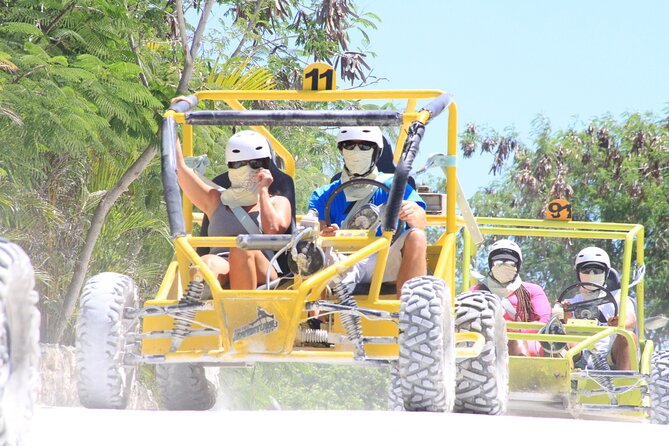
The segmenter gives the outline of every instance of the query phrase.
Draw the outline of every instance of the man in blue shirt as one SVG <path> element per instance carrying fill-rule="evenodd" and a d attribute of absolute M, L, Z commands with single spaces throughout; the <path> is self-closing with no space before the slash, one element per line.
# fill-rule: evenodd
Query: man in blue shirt
<path fill-rule="evenodd" d="M 347 188 L 335 197 L 331 205 L 330 214 L 331 225 L 325 225 L 325 205 L 332 192 L 341 184 L 357 178 L 372 179 L 391 186 L 393 178 L 391 174 L 379 173 L 376 164 L 383 149 L 383 137 L 379 127 L 342 127 L 337 138 L 337 145 L 344 159 L 344 167 L 340 178 L 312 192 L 308 208 L 317 210 L 321 223 L 321 236 L 334 236 L 337 230 L 346 222 L 346 218 L 356 203 L 364 204 L 369 203 L 379 206 L 387 202 L 389 193 L 375 185 L 364 184 Z M 427 274 L 426 257 L 427 241 L 425 231 L 426 224 L 425 203 L 415 190 L 407 184 L 399 216 L 402 223 L 398 230 L 402 232 L 390 248 L 383 282 L 396 281 L 398 297 L 402 286 L 408 279 Z M 361 284 L 371 281 L 375 264 L 376 255 L 359 263 L 353 270 L 354 277 L 347 278 Z M 404 223 L 409 227 L 405 230 Z"/>

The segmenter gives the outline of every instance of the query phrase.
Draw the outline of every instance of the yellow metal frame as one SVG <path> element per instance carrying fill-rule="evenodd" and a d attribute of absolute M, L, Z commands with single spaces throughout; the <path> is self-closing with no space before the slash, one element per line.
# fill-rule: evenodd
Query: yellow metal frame
<path fill-rule="evenodd" d="M 619 322 L 617 327 L 605 327 L 576 321 L 565 325 L 567 335 L 554 335 L 523 332 L 529 330 L 540 330 L 544 323 L 507 322 L 509 340 L 526 340 L 577 343 L 567 351 L 564 358 L 510 357 L 510 389 L 517 392 L 570 393 L 570 375 L 574 368 L 574 358 L 586 348 L 593 345 L 599 340 L 611 335 L 622 335 L 631 345 L 635 345 L 633 333 L 625 329 L 632 259 L 634 254 L 638 268 L 644 265 L 644 227 L 638 224 L 631 224 L 499 218 L 488 218 L 478 217 L 477 222 L 482 233 L 488 235 L 534 237 L 624 240 L 619 316 Z M 636 286 L 636 309 L 639 339 L 643 351 L 640 359 L 635 348 L 630 349 L 630 359 L 634 371 L 648 374 L 650 366 L 650 356 L 652 352 L 652 341 L 646 340 L 644 333 L 644 283 L 643 278 Z M 469 273 L 471 257 L 476 255 L 476 247 L 472 242 L 470 233 L 465 228 L 462 265 L 463 277 L 463 292 L 475 284 Z M 639 406 L 639 411 L 631 415 L 641 416 L 648 401 L 642 401 L 638 385 L 634 390 L 621 394 L 618 403 Z M 582 398 L 579 402 L 591 404 L 609 404 L 606 396 Z M 616 378 L 614 385 L 632 385 L 635 380 Z M 598 386 L 594 381 L 586 384 L 586 388 L 592 389 Z"/>
<path fill-rule="evenodd" d="M 353 352 L 310 349 L 297 350 L 293 348 L 299 323 L 306 318 L 305 304 L 320 297 L 330 279 L 342 271 L 367 257 L 379 254 L 368 296 L 355 296 L 360 307 L 393 312 L 399 312 L 399 301 L 393 296 L 380 296 L 382 278 L 392 233 L 386 232 L 379 237 L 366 233 L 340 237 L 318 239 L 321 247 L 349 253 L 347 258 L 306 278 L 298 278 L 288 289 L 266 290 L 224 290 L 196 252 L 196 247 L 235 247 L 234 237 L 199 237 L 191 235 L 193 222 L 202 219 L 202 213 L 194 212 L 192 204 L 183 196 L 183 209 L 188 235 L 175 238 L 175 258 L 168 268 L 156 297 L 146 302 L 144 307 L 175 305 L 189 280 L 191 266 L 197 267 L 212 291 L 212 308 L 197 313 L 196 321 L 203 326 L 216 327 L 219 334 L 186 338 L 176 351 L 170 352 L 170 338 L 152 338 L 142 340 L 142 355 L 164 355 L 167 361 L 231 362 L 250 361 L 275 361 L 344 362 L 353 360 Z M 242 101 L 295 101 L 328 102 L 344 100 L 407 100 L 395 150 L 395 160 L 399 158 L 411 122 L 419 121 L 425 124 L 431 117 L 429 112 L 415 109 L 419 100 L 438 98 L 444 92 L 437 90 L 352 90 L 348 91 L 208 91 L 195 93 L 200 102 L 204 100 L 222 101 L 232 110 L 245 110 Z M 456 166 L 447 167 L 447 198 L 445 216 L 428 216 L 428 226 L 446 226 L 446 233 L 431 248 L 433 275 L 444 279 L 449 286 L 452 303 L 455 297 L 456 233 L 462 225 L 462 219 L 456 216 Z M 248 323 L 254 316 L 254 310 L 260 304 L 277 318 L 279 329 L 262 337 L 264 342 L 258 343 L 254 338 L 235 340 L 230 328 Z M 482 335 L 474 333 L 456 333 L 456 355 L 461 358 L 478 356 L 483 346 Z M 368 320 L 363 318 L 363 336 L 397 337 L 397 324 L 386 320 Z M 284 160 L 286 173 L 295 178 L 295 162 L 293 156 L 264 126 L 251 126 L 270 140 L 275 151 Z M 193 128 L 186 123 L 185 114 L 169 111 L 164 114 L 183 126 L 182 149 L 185 157 L 193 154 Z M 455 103 L 451 102 L 448 108 L 447 155 L 457 156 L 457 111 Z M 368 358 L 397 359 L 398 344 L 372 344 L 365 347 Z M 149 316 L 144 318 L 144 332 L 172 330 L 174 319 L 170 316 Z M 342 327 L 336 315 L 334 327 Z"/>

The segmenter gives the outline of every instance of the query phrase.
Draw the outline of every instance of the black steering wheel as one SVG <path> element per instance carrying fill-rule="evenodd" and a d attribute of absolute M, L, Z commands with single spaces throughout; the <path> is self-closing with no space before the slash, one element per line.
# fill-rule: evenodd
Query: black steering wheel
<path fill-rule="evenodd" d="M 324 211 L 325 215 L 325 223 L 329 226 L 331 225 L 330 210 L 335 197 L 341 193 L 347 188 L 357 185 L 366 184 L 372 185 L 381 188 L 390 194 L 390 187 L 385 184 L 375 180 L 366 178 L 355 178 L 346 182 L 342 182 L 330 195 L 326 203 Z M 401 232 L 398 224 L 398 229 L 393 236 L 391 242 L 395 241 Z"/>
<path fill-rule="evenodd" d="M 569 292 L 578 287 L 584 287 L 593 288 L 593 291 L 603 291 L 606 295 L 576 303 L 570 303 L 566 309 L 568 311 L 574 313 L 574 317 L 578 319 L 598 319 L 599 310 L 597 306 L 607 303 L 612 303 L 614 307 L 614 317 L 618 315 L 618 305 L 612 293 L 603 286 L 590 282 L 578 282 L 569 286 L 561 293 L 557 300 L 558 303 L 562 304 L 565 299 Z"/>
<path fill-rule="evenodd" d="M 358 185 L 367 184 L 375 186 L 384 190 L 389 193 L 391 188 L 385 184 L 375 180 L 366 178 L 356 178 L 350 180 L 346 182 L 342 182 L 330 195 L 326 203 L 324 211 L 325 215 L 325 223 L 329 226 L 331 225 L 330 210 L 335 197 L 341 193 L 346 189 L 350 187 Z"/>

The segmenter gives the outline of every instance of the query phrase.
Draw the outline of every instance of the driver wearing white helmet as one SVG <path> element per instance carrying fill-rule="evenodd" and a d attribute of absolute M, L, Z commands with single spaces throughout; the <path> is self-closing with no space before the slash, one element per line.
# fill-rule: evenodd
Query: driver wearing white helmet
<path fill-rule="evenodd" d="M 609 255 L 603 249 L 592 246 L 583 249 L 577 254 L 574 264 L 578 282 L 589 282 L 604 287 L 611 270 Z M 595 345 L 599 353 L 610 354 L 609 360 L 617 370 L 627 370 L 631 369 L 628 343 L 622 335 L 607 337 Z M 565 309 L 565 318 L 570 317 L 569 305 L 603 297 L 607 295 L 605 291 L 591 286 L 583 285 L 579 287 L 579 294 L 562 302 Z M 599 310 L 598 320 L 601 325 L 618 326 L 619 318 L 615 313 L 615 308 L 612 302 L 606 302 L 596 306 Z M 633 301 L 628 297 L 626 312 L 625 328 L 633 332 L 636 327 L 636 315 Z M 620 307 L 620 289 L 610 291 L 616 301 L 619 311 Z"/>
<path fill-rule="evenodd" d="M 389 193 L 381 188 L 370 184 L 353 185 L 334 197 L 330 209 L 330 226 L 325 223 L 325 210 L 326 204 L 332 193 L 342 184 L 357 178 L 379 181 L 389 187 L 392 183 L 393 175 L 379 173 L 376 165 L 383 149 L 383 136 L 379 127 L 342 127 L 337 138 L 337 146 L 342 155 L 344 162 L 341 178 L 314 191 L 310 197 L 309 208 L 317 210 L 321 222 L 322 236 L 334 236 L 350 214 L 354 214 L 357 206 L 370 203 L 379 207 L 387 202 Z M 424 201 L 412 187 L 407 184 L 400 210 L 399 218 L 403 222 L 398 231 L 402 232 L 390 248 L 383 282 L 396 281 L 397 295 L 400 295 L 402 286 L 408 279 L 427 274 L 426 255 L 427 239 L 424 229 L 427 224 Z M 354 280 L 358 283 L 367 283 L 372 279 L 376 255 L 357 263 L 355 270 L 357 274 Z M 408 230 L 403 230 L 404 223 L 408 224 Z"/>
<path fill-rule="evenodd" d="M 246 130 L 231 135 L 226 147 L 226 159 L 231 187 L 222 191 L 206 183 L 185 163 L 178 138 L 177 139 L 177 173 L 179 184 L 190 201 L 207 215 L 209 222 L 208 236 L 233 236 L 249 233 L 251 229 L 266 234 L 283 234 L 291 225 L 291 206 L 289 200 L 282 196 L 270 196 L 268 189 L 274 180 L 269 169 L 271 153 L 269 144 L 266 138 L 257 132 Z M 276 267 L 269 262 L 269 253 L 231 248 L 215 248 L 201 258 L 223 285 L 229 282 L 231 289 L 256 289 L 259 284 L 265 284 L 268 269 L 270 269 L 270 281 L 278 277 Z M 188 97 L 173 98 L 172 103 L 183 101 L 189 102 Z"/>

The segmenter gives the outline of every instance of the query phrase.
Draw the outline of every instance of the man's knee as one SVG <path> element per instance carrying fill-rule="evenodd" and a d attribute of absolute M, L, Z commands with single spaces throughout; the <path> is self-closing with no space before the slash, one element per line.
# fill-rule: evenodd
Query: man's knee
<path fill-rule="evenodd" d="M 408 233 L 403 247 L 403 251 L 408 248 L 410 252 L 425 252 L 427 247 L 427 239 L 426 232 L 421 229 L 414 229 Z"/>

